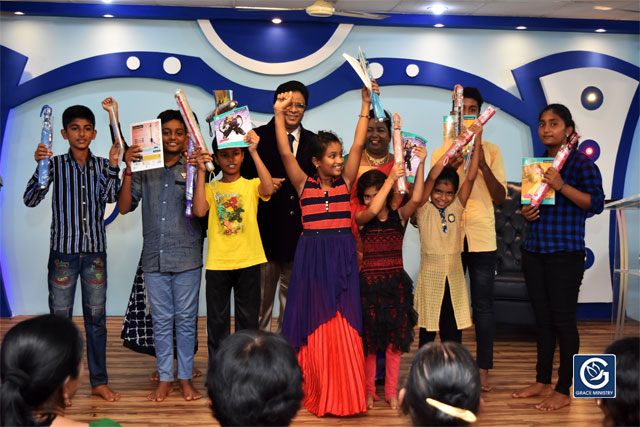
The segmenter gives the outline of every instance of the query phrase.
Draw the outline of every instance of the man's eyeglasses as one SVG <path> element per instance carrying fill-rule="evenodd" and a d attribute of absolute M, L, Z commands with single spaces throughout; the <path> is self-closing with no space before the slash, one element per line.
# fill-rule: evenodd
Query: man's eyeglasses
<path fill-rule="evenodd" d="M 306 105 L 302 103 L 293 103 L 288 107 L 290 108 L 295 107 L 300 110 L 304 110 L 306 107 Z"/>

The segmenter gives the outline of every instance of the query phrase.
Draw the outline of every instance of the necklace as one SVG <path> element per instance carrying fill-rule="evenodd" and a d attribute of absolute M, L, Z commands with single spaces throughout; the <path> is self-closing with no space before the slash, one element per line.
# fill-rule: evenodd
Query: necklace
<path fill-rule="evenodd" d="M 390 153 L 387 153 L 384 157 L 380 158 L 378 158 L 371 156 L 367 150 L 365 148 L 364 153 L 365 155 L 369 164 L 369 166 L 379 166 L 384 164 L 388 162 L 388 158 Z"/>

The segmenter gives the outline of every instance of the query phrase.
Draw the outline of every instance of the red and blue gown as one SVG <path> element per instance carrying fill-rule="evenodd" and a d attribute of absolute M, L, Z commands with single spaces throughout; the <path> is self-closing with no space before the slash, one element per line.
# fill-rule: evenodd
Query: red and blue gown
<path fill-rule="evenodd" d="M 351 231 L 350 194 L 342 177 L 334 179 L 330 190 L 322 190 L 318 176 L 307 178 L 300 200 L 302 214 L 303 232 L 298 242 L 290 281 L 282 331 L 296 349 L 303 374 L 304 407 L 319 417 L 328 414 L 345 416 L 367 411 L 366 400 L 363 350 L 361 333 L 362 321 L 358 271 L 354 238 Z"/>

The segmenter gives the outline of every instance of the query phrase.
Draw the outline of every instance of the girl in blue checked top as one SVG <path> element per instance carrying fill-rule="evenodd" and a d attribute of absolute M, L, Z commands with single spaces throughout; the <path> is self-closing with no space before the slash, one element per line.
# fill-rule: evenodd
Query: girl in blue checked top
<path fill-rule="evenodd" d="M 604 195 L 600 171 L 590 158 L 574 148 L 570 154 L 560 172 L 550 167 L 545 173 L 543 181 L 555 190 L 555 205 L 543 205 L 539 207 L 529 205 L 522 207 L 522 215 L 530 222 L 522 253 L 522 268 L 536 319 L 537 337 L 537 369 L 536 383 L 512 394 L 515 399 L 540 395 L 545 398 L 535 407 L 546 411 L 558 409 L 570 404 L 569 390 L 572 383 L 572 357 L 579 352 L 579 338 L 576 321 L 577 300 L 585 265 L 585 221 L 589 213 L 597 214 L 603 211 Z M 568 109 L 562 104 L 551 104 L 544 108 L 539 116 L 539 137 L 547 149 L 542 157 L 554 157 L 575 130 L 575 124 Z M 560 345 L 560 364 L 558 372 L 558 382 L 555 389 L 550 388 L 556 337 Z"/>

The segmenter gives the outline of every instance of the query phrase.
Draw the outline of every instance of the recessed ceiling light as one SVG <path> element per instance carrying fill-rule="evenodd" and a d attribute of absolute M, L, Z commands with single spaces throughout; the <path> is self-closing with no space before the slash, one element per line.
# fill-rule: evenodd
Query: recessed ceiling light
<path fill-rule="evenodd" d="M 20 16 L 24 15 L 24 12 L 20 11 L 15 11 L 14 14 Z"/>
<path fill-rule="evenodd" d="M 113 1 L 111 0 L 102 0 L 103 3 L 110 3 Z"/>
<path fill-rule="evenodd" d="M 596 29 L 595 32 L 599 33 L 603 33 L 606 32 L 606 29 L 602 28 L 598 28 L 600 29 Z"/>
<path fill-rule="evenodd" d="M 604 6 L 594 6 L 595 11 L 596 10 L 605 11 L 609 11 L 613 9 L 612 7 Z"/>
<path fill-rule="evenodd" d="M 271 22 L 275 24 L 279 24 L 282 23 L 282 19 L 276 17 L 271 20 Z"/>
<path fill-rule="evenodd" d="M 115 16 L 111 14 L 104 14 L 103 17 L 106 18 L 112 18 Z"/>
<path fill-rule="evenodd" d="M 429 11 L 436 15 L 440 15 L 446 11 L 447 9 L 448 11 L 448 7 L 440 4 L 436 4 L 427 8 L 427 11 Z"/>
<path fill-rule="evenodd" d="M 525 26 L 519 26 L 515 28 L 518 30 L 525 30 L 528 28 Z"/>
<path fill-rule="evenodd" d="M 439 28 L 441 28 L 445 26 L 444 24 L 438 23 L 439 24 L 435 24 L 434 27 Z"/>

